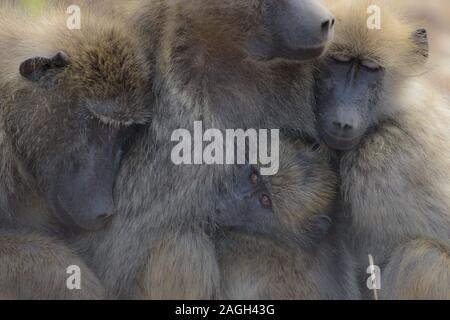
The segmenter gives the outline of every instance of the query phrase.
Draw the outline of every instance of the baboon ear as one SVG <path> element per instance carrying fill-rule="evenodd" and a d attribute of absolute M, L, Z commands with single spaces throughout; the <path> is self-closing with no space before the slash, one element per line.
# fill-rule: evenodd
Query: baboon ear
<path fill-rule="evenodd" d="M 419 54 L 425 58 L 428 58 L 429 54 L 429 43 L 428 39 L 427 30 L 423 28 L 415 30 L 411 36 L 412 41 L 417 45 L 418 54 Z"/>
<path fill-rule="evenodd" d="M 64 68 L 69 64 L 69 60 L 68 55 L 61 51 L 55 55 L 51 58 L 39 57 L 35 57 L 22 62 L 19 68 L 20 74 L 25 78 L 31 81 L 37 81 L 41 79 L 46 73 L 48 71 L 52 69 Z"/>

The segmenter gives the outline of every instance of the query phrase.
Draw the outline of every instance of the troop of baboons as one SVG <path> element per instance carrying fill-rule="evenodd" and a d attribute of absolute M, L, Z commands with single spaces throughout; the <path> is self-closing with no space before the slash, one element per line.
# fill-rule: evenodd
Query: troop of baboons
<path fill-rule="evenodd" d="M 382 299 L 450 299 L 450 107 L 420 75 L 425 72 L 429 50 L 427 30 L 402 17 L 401 11 L 380 0 L 168 0 L 98 1 L 51 1 L 41 15 L 29 16 L 12 1 L 0 4 L 0 299 L 372 299 L 375 293 L 367 286 L 369 254 L 380 269 L 381 286 L 377 292 Z M 173 130 L 192 127 L 199 120 L 205 129 L 281 129 L 279 172 L 273 176 L 262 176 L 257 165 L 175 165 L 171 160 Z M 67 3 L 79 5 L 83 24 L 75 31 L 67 27 Z M 73 264 L 81 269 L 82 287 L 74 290 L 67 287 L 67 268 Z M 367 7 L 376 4 L 381 10 L 382 28 L 370 29 L 367 24 Z"/>

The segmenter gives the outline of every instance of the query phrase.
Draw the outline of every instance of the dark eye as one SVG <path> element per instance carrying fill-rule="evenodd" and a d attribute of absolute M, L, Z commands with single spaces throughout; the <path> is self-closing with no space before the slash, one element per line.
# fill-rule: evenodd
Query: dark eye
<path fill-rule="evenodd" d="M 349 63 L 354 58 L 348 55 L 342 54 L 335 54 L 330 57 L 335 61 L 342 63 Z"/>
<path fill-rule="evenodd" d="M 311 150 L 314 151 L 314 152 L 319 150 L 321 146 L 320 143 L 316 143 L 312 145 Z"/>
<path fill-rule="evenodd" d="M 258 183 L 258 174 L 255 172 L 253 172 L 250 176 L 249 178 L 250 182 L 253 186 L 256 186 Z"/>
<path fill-rule="evenodd" d="M 271 199 L 267 194 L 263 194 L 260 199 L 260 201 L 261 205 L 265 208 L 270 208 L 272 207 L 272 203 Z"/>
<path fill-rule="evenodd" d="M 365 59 L 366 60 L 362 60 L 361 63 L 362 66 L 370 71 L 377 71 L 382 69 L 381 65 L 374 61 L 373 60 Z"/>

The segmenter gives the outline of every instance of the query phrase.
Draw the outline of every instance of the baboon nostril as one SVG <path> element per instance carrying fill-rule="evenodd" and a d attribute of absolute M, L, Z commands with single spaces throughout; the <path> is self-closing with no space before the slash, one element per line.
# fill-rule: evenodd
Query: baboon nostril
<path fill-rule="evenodd" d="M 331 19 L 331 28 L 333 28 L 335 24 L 335 19 L 333 19 L 335 18 Z"/>
<path fill-rule="evenodd" d="M 98 221 L 105 221 L 110 219 L 111 217 L 112 219 L 113 214 L 111 213 L 104 213 L 97 216 L 97 218 Z"/>
<path fill-rule="evenodd" d="M 338 129 L 342 128 L 341 127 L 341 122 L 333 121 L 332 123 L 333 127 L 337 128 Z"/>
<path fill-rule="evenodd" d="M 322 36 L 324 37 L 328 37 L 331 29 L 333 27 L 334 23 L 334 19 L 330 19 L 322 23 L 321 28 Z"/>
<path fill-rule="evenodd" d="M 353 127 L 351 125 L 345 124 L 343 127 L 344 131 L 350 131 Z"/>
<path fill-rule="evenodd" d="M 337 130 L 339 132 L 348 132 L 352 130 L 353 130 L 353 126 L 350 124 L 337 121 L 333 121 L 332 124 L 334 128 L 334 130 Z"/>

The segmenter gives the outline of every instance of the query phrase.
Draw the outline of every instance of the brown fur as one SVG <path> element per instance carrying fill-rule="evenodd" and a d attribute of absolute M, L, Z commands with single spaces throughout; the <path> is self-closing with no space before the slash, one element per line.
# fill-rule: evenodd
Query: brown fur
<path fill-rule="evenodd" d="M 223 297 L 227 299 L 356 299 L 360 298 L 353 261 L 339 236 L 339 216 L 335 209 L 338 182 L 337 177 L 319 151 L 312 151 L 308 145 L 297 140 L 296 145 L 284 142 L 280 151 L 280 172 L 268 180 L 273 200 L 274 214 L 283 227 L 279 232 L 286 234 L 292 233 L 297 239 L 296 243 L 274 242 L 268 238 L 235 231 L 225 232 L 218 241 L 218 253 L 222 275 Z"/>
<path fill-rule="evenodd" d="M 416 28 L 404 20 L 383 1 L 332 1 L 329 6 L 337 18 L 336 41 L 329 52 L 371 59 L 383 66 L 386 72 L 380 101 L 377 107 L 377 123 L 373 131 L 368 134 L 357 148 L 343 154 L 341 162 L 342 196 L 349 218 L 349 240 L 358 256 L 361 270 L 361 284 L 365 287 L 367 255 L 372 253 L 376 264 L 381 267 L 382 288 L 380 293 L 382 298 L 395 299 L 409 298 L 422 299 L 433 298 L 450 299 L 449 277 L 450 227 L 450 128 L 450 113 L 447 105 L 418 75 L 423 71 L 424 55 L 411 40 L 410 36 Z M 382 30 L 368 30 L 366 26 L 368 4 L 378 4 L 382 10 Z M 368 291 L 366 296 L 373 296 Z"/>
<path fill-rule="evenodd" d="M 51 179 L 35 169 L 41 167 L 52 169 L 52 159 L 69 154 L 74 150 L 82 154 L 86 139 L 83 135 L 87 123 L 113 128 L 146 122 L 149 118 L 144 92 L 148 91 L 149 67 L 132 34 L 121 24 L 84 12 L 82 29 L 73 31 L 66 29 L 66 11 L 47 11 L 44 17 L 32 19 L 14 8 L 5 5 L 0 8 L 1 23 L 0 34 L 0 225 L 0 296 L 22 299 L 64 299 L 81 298 L 86 299 L 103 298 L 104 291 L 99 281 L 74 252 L 67 247 L 69 240 L 59 228 L 43 194 L 41 179 Z M 23 61 L 37 56 L 50 57 L 62 49 L 70 58 L 70 64 L 63 70 L 51 75 L 37 83 L 25 79 L 19 75 L 19 66 Z M 82 290 L 71 291 L 66 288 L 67 266 L 77 264 L 82 270 Z M 112 117 L 105 117 L 97 107 L 103 103 L 116 107 Z M 55 240 L 62 237 L 67 241 Z"/>
<path fill-rule="evenodd" d="M 450 252 L 448 248 L 448 243 L 441 243 L 438 241 L 419 239 L 410 241 L 396 248 L 389 261 L 384 271 L 382 280 L 383 298 L 388 299 L 400 299 L 404 300 L 419 299 L 430 299 L 434 300 L 445 299 L 450 299 L 448 287 L 450 283 Z"/>
<path fill-rule="evenodd" d="M 0 279 L 0 299 L 84 299 L 88 300 L 101 298 L 104 294 L 103 288 L 97 278 L 79 257 L 64 244 L 54 240 L 52 238 L 27 231 L 21 232 L 15 231 L 1 231 L 0 236 L 0 271 L 2 275 Z M 81 290 L 69 290 L 66 286 L 66 282 L 69 276 L 66 272 L 70 265 L 80 266 L 81 274 Z"/>

